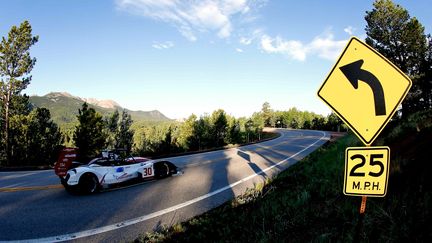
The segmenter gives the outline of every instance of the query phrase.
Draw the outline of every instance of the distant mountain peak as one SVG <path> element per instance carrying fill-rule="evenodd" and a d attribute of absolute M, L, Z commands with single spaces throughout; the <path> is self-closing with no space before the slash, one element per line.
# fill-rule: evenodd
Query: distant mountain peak
<path fill-rule="evenodd" d="M 77 98 L 77 97 L 72 96 L 70 93 L 66 92 L 51 92 L 45 95 L 44 96 L 44 97 L 53 98 L 62 97 Z"/>
<path fill-rule="evenodd" d="M 54 102 L 60 97 L 64 97 L 71 98 L 83 101 L 93 105 L 98 106 L 103 108 L 114 109 L 122 109 L 122 107 L 116 102 L 112 100 L 99 100 L 95 98 L 84 98 L 76 96 L 74 96 L 67 92 L 51 92 L 43 96 L 50 99 Z"/>
<path fill-rule="evenodd" d="M 94 98 L 82 98 L 80 99 L 90 104 L 105 108 L 114 109 L 122 108 L 118 103 L 112 100 L 98 100 Z"/>
<path fill-rule="evenodd" d="M 60 94 L 67 97 L 75 97 L 70 94 L 71 93 L 66 92 L 59 92 L 59 94 Z"/>

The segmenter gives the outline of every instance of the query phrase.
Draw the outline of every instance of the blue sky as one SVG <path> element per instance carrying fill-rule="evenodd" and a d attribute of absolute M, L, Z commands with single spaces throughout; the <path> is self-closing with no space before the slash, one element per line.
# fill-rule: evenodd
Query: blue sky
<path fill-rule="evenodd" d="M 115 100 L 123 107 L 134 110 L 159 110 L 170 118 L 183 118 L 193 113 L 200 115 L 221 108 L 233 116 L 248 116 L 261 109 L 261 105 L 267 100 L 275 110 L 286 110 L 292 107 L 327 115 L 330 111 L 317 97 L 316 92 L 335 62 L 337 57 L 351 35 L 365 38 L 365 11 L 371 10 L 373 1 L 340 1 L 204 0 L 200 1 L 162 0 L 80 0 L 62 1 L 54 0 L 34 1 L 12 0 L 2 2 L 0 13 L 0 36 L 6 36 L 11 26 L 29 20 L 33 28 L 33 33 L 40 36 L 39 42 L 31 49 L 31 54 L 38 59 L 32 72 L 33 80 L 25 92 L 30 95 L 43 95 L 52 91 L 65 91 L 80 97 Z M 402 5 L 426 27 L 426 33 L 431 33 L 432 20 L 429 0 L 411 1 L 394 1 Z"/>

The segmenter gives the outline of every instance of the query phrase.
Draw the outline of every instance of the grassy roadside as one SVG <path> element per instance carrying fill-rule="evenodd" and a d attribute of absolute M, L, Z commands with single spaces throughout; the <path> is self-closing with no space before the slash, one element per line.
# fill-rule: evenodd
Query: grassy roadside
<path fill-rule="evenodd" d="M 319 149 L 303 160 L 282 173 L 270 182 L 249 190 L 243 195 L 211 211 L 171 227 L 162 227 L 157 231 L 141 235 L 135 242 L 294 242 L 317 241 L 353 241 L 357 228 L 360 198 L 344 196 L 342 192 L 343 178 L 344 154 L 346 147 L 362 145 L 354 135 L 350 134 Z M 369 198 L 366 211 L 363 230 L 359 231 L 361 241 L 406 241 L 413 240 L 423 242 L 432 240 L 432 178 L 429 174 L 432 168 L 429 157 L 429 151 L 432 146 L 431 112 L 397 125 L 390 125 L 376 145 L 384 144 L 391 147 L 391 169 L 388 192 L 386 198 Z"/>

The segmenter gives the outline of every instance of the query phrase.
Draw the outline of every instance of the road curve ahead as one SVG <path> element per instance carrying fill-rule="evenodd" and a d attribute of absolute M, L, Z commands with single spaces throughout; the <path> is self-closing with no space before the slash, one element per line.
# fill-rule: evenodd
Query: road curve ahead
<path fill-rule="evenodd" d="M 24 190 L 0 190 L 0 241 L 52 242 L 61 241 L 87 242 L 92 241 L 116 242 L 133 240 L 141 233 L 152 230 L 162 225 L 171 225 L 207 211 L 242 193 L 247 189 L 289 167 L 325 143 L 330 137 L 329 133 L 318 131 L 277 129 L 281 136 L 266 142 L 230 149 L 177 157 L 167 158 L 183 170 L 183 175 L 145 183 L 121 189 L 103 192 L 87 196 L 76 196 L 68 194 L 63 188 L 53 186 L 59 184 L 59 180 L 53 176 L 54 171 L 22 172 L 0 172 L 0 188 L 28 188 Z"/>

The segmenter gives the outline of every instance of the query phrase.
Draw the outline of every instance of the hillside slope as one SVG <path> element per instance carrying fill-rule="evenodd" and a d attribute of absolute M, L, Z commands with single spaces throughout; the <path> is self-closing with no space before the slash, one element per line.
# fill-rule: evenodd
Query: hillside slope
<path fill-rule="evenodd" d="M 114 101 L 108 100 L 101 101 L 90 98 L 81 98 L 62 92 L 53 92 L 43 96 L 30 96 L 30 101 L 34 106 L 46 108 L 50 110 L 53 121 L 57 123 L 61 127 L 66 128 L 74 125 L 77 122 L 78 108 L 79 110 L 84 102 L 89 102 L 89 107 L 93 108 L 104 116 L 111 114 L 116 110 L 122 111 L 124 109 Z M 168 121 L 170 119 L 160 112 L 156 110 L 150 111 L 133 111 L 125 109 L 132 117 L 135 122 L 142 121 Z"/>
<path fill-rule="evenodd" d="M 361 198 L 343 195 L 344 158 L 345 148 L 352 146 L 363 146 L 352 133 L 319 149 L 300 162 L 283 172 L 263 188 L 262 185 L 250 190 L 245 194 L 209 212 L 183 223 L 168 227 L 160 227 L 157 231 L 141 235 L 135 242 L 342 242 L 430 242 L 432 238 L 432 178 L 429 174 L 432 169 L 430 161 L 430 149 L 432 145 L 432 110 L 416 114 L 401 122 L 390 123 L 386 128 L 375 145 L 388 145 L 391 149 L 391 162 L 387 196 L 383 198 L 368 198 L 364 220 L 360 220 L 359 213 Z"/>

